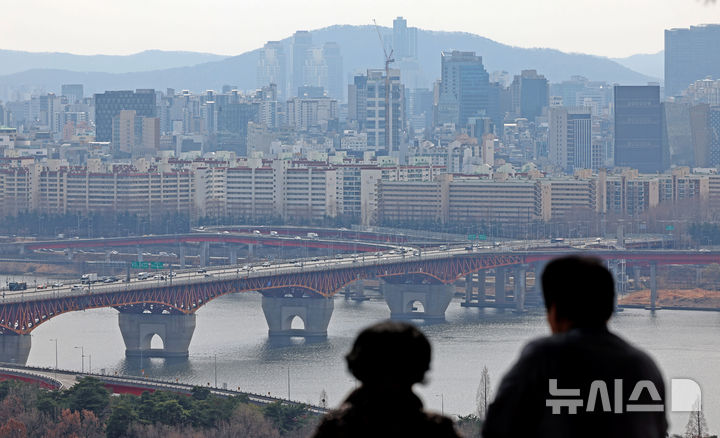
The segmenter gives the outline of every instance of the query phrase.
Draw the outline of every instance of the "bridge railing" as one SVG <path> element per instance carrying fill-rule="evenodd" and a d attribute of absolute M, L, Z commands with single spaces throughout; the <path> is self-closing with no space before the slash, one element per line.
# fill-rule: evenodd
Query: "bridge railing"
<path fill-rule="evenodd" d="M 13 303 L 34 301 L 64 297 L 80 297 L 92 294 L 126 292 L 161 287 L 161 288 L 182 285 L 203 284 L 215 281 L 221 281 L 239 279 L 271 277 L 279 275 L 298 273 L 316 272 L 343 269 L 354 267 L 389 265 L 410 260 L 429 260 L 446 258 L 456 255 L 456 251 L 449 250 L 437 253 L 424 251 L 418 256 L 407 254 L 396 254 L 389 256 L 362 255 L 355 257 L 345 257 L 341 259 L 325 259 L 320 262 L 299 266 L 280 266 L 248 271 L 237 267 L 222 267 L 209 270 L 190 277 L 175 277 L 171 280 L 154 280 L 138 281 L 120 284 L 98 284 L 76 290 L 54 289 L 16 291 L 5 295 L 0 303 Z M 209 273 L 211 277 L 204 277 Z"/>

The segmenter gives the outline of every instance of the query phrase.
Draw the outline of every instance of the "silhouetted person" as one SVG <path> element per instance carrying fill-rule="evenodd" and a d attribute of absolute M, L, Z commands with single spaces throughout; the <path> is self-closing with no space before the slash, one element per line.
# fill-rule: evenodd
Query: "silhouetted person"
<path fill-rule="evenodd" d="M 361 386 L 352 392 L 338 409 L 327 414 L 316 430 L 314 438 L 330 438 L 361 437 L 368 438 L 391 437 L 421 437 L 454 438 L 458 437 L 451 420 L 446 417 L 425 412 L 421 401 L 412 391 L 412 385 L 423 381 L 431 360 L 431 346 L 422 332 L 410 324 L 387 321 L 366 328 L 359 334 L 346 358 L 349 371 L 361 382 Z"/>
<path fill-rule="evenodd" d="M 502 380 L 495 399 L 489 407 L 483 430 L 483 438 L 544 437 L 612 437 L 653 438 L 666 436 L 667 423 L 664 411 L 646 411 L 664 409 L 665 393 L 661 372 L 650 357 L 608 330 L 607 323 L 613 312 L 615 297 L 613 277 L 598 259 L 583 257 L 565 257 L 549 262 L 542 275 L 542 287 L 549 324 L 553 335 L 536 340 L 526 346 L 517 362 Z"/>

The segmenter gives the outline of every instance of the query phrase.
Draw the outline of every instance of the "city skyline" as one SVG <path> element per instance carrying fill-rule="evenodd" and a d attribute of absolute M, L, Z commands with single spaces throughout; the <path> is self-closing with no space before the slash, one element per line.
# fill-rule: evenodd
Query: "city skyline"
<path fill-rule="evenodd" d="M 402 15 L 416 27 L 428 30 L 473 33 L 511 46 L 548 48 L 611 57 L 622 57 L 659 52 L 663 45 L 663 30 L 672 28 L 716 22 L 720 15 L 717 5 L 701 1 L 679 0 L 659 8 L 653 0 L 641 0 L 630 4 L 616 0 L 601 2 L 585 0 L 559 0 L 551 8 L 526 0 L 519 0 L 521 4 L 495 4 L 480 18 L 473 14 L 458 14 L 459 10 L 478 7 L 468 0 L 455 0 L 440 7 L 425 0 L 384 2 L 369 0 L 366 10 L 376 11 L 365 16 L 347 8 L 340 8 L 326 0 L 315 1 L 312 8 L 284 0 L 245 2 L 241 5 L 229 4 L 219 0 L 197 4 L 185 0 L 171 9 L 158 5 L 132 0 L 119 5 L 82 4 L 76 0 L 61 5 L 38 0 L 3 6 L 6 24 L 0 32 L 0 38 L 4 43 L 2 49 L 38 52 L 63 52 L 81 54 L 131 54 L 150 49 L 191 51 L 235 55 L 262 47 L 266 42 L 290 37 L 297 29 L 313 30 L 338 24 L 371 25 L 374 17 L 381 26 L 392 27 L 393 17 Z M 28 17 L 48 32 L 36 36 L 23 31 L 23 27 Z M 274 24 L 267 27 L 268 20 L 244 19 L 244 17 L 267 16 Z M 129 21 L 133 23 L 132 35 L 124 31 Z M 557 10 L 563 10 L 564 20 L 557 20 Z M 583 19 L 590 14 L 595 18 L 590 21 Z M 268 11 L 284 12 L 268 16 Z M 200 16 L 209 16 L 207 20 L 196 20 Z M 75 21 L 83 26 L 67 26 Z M 46 33 L 53 34 L 52 40 L 45 37 Z"/>

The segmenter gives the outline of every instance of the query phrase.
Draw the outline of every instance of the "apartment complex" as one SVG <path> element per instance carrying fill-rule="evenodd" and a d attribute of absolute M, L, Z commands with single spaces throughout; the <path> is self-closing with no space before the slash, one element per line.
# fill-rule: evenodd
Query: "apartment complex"
<path fill-rule="evenodd" d="M 568 219 L 575 215 L 600 214 L 635 216 L 660 205 L 697 202 L 711 209 L 720 209 L 720 175 L 691 173 L 689 168 L 675 168 L 671 173 L 644 175 L 633 169 L 611 174 L 584 169 L 576 171 L 574 176 L 545 176 L 536 170 L 524 173 L 450 174 L 442 167 L 430 165 L 402 166 L 391 163 L 357 162 L 346 158 L 321 161 L 226 157 L 222 159 L 197 159 L 193 161 L 170 159 L 135 159 L 132 163 L 110 164 L 90 158 L 86 166 L 71 166 L 62 160 L 7 159 L 0 163 L 0 198 L 8 215 L 31 210 L 52 214 L 103 212 L 126 212 L 152 218 L 171 213 L 200 217 L 232 218 L 237 221 L 260 221 L 274 219 L 298 223 L 315 223 L 334 218 L 365 224 L 440 223 L 470 224 L 486 222 L 515 224 Z"/>

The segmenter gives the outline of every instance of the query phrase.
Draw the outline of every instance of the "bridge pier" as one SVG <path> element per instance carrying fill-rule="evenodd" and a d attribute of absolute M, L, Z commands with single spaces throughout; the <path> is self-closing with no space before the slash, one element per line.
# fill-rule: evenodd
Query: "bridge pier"
<path fill-rule="evenodd" d="M 657 287 L 657 262 L 651 262 L 650 265 L 650 310 L 654 312 L 656 309 L 657 296 L 658 292 Z"/>
<path fill-rule="evenodd" d="M 237 247 L 233 246 L 232 245 L 229 249 L 229 264 L 232 265 L 237 265 L 238 253 Z"/>
<path fill-rule="evenodd" d="M 119 312 L 118 317 L 119 325 L 126 347 L 126 356 L 131 357 L 141 356 L 148 357 L 188 357 L 188 351 L 196 323 L 196 314 L 163 314 L 141 313 L 131 313 Z M 154 335 L 158 335 L 163 343 L 163 348 L 151 348 L 151 341 Z"/>
<path fill-rule="evenodd" d="M 526 266 L 522 265 L 515 268 L 514 277 L 514 291 L 515 311 L 519 313 L 525 312 L 525 305 L 526 283 Z"/>
<path fill-rule="evenodd" d="M 186 249 L 185 245 L 181 245 L 178 250 L 178 254 L 180 266 L 181 269 L 186 269 Z"/>
<path fill-rule="evenodd" d="M 506 300 L 506 292 L 505 288 L 507 273 L 507 268 L 503 267 L 498 267 L 494 269 L 495 271 L 495 303 L 496 307 L 501 308 L 505 306 Z"/>
<path fill-rule="evenodd" d="M 334 307 L 334 298 L 306 298 L 284 297 L 273 297 L 263 295 L 262 302 L 262 308 L 269 328 L 268 333 L 270 337 L 295 336 L 310 338 L 315 337 L 326 337 L 328 327 Z M 304 329 L 292 329 L 292 322 L 297 317 L 304 323 Z"/>
<path fill-rule="evenodd" d="M 201 244 L 200 259 L 200 267 L 207 267 L 209 263 L 210 243 L 211 242 L 202 242 Z"/>
<path fill-rule="evenodd" d="M 31 347 L 31 335 L 19 335 L 11 333 L 0 335 L 0 362 L 25 365 L 28 359 Z"/>
<path fill-rule="evenodd" d="M 410 319 L 445 320 L 445 312 L 454 294 L 454 286 L 443 284 L 419 284 L 391 283 L 381 282 L 381 290 L 391 312 L 391 319 Z"/>

